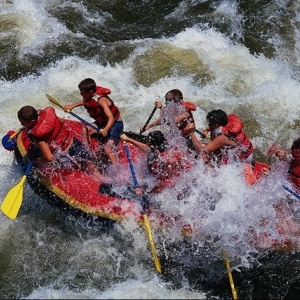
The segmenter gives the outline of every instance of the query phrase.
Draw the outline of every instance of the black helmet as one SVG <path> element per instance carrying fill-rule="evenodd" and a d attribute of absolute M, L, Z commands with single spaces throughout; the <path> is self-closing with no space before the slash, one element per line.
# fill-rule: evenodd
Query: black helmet
<path fill-rule="evenodd" d="M 207 114 L 207 121 L 216 125 L 223 126 L 227 125 L 228 121 L 228 119 L 227 115 L 223 110 L 219 109 L 217 110 L 213 110 Z"/>
<path fill-rule="evenodd" d="M 167 146 L 167 142 L 166 139 L 161 131 L 153 131 L 148 134 L 148 144 L 161 152 L 165 150 Z"/>
<path fill-rule="evenodd" d="M 155 146 L 159 146 L 163 144 L 163 143 L 167 141 L 166 140 L 162 132 L 160 131 L 153 131 L 148 134 L 148 140 L 150 145 Z"/>
<path fill-rule="evenodd" d="M 300 149 L 300 138 L 299 138 L 295 140 L 294 141 L 291 147 L 291 150 L 298 149 Z"/>

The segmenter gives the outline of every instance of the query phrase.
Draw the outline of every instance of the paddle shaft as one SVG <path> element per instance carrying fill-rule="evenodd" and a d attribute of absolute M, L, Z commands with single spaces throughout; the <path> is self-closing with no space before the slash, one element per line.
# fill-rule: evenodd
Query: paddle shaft
<path fill-rule="evenodd" d="M 92 128 L 98 132 L 99 130 L 99 128 L 98 127 L 93 125 L 87 121 L 82 118 L 71 111 L 67 112 L 69 113 L 76 118 L 88 126 Z"/>
<path fill-rule="evenodd" d="M 157 107 L 155 106 L 150 115 L 145 124 L 140 131 L 140 134 L 144 132 L 145 130 L 145 129 L 149 123 L 153 116 L 156 111 Z"/>
<path fill-rule="evenodd" d="M 127 144 L 126 143 L 125 141 L 124 143 L 123 141 L 126 154 L 129 164 L 135 187 L 136 188 L 140 187 L 139 186 L 137 178 L 134 170 L 134 166 L 133 166 L 129 149 Z M 144 215 L 146 213 L 145 208 L 145 204 L 143 199 L 141 202 L 142 210 L 142 214 Z"/>
<path fill-rule="evenodd" d="M 156 269 L 160 274 L 162 271 L 160 262 L 153 239 L 153 237 L 149 221 L 146 213 L 145 206 L 145 201 L 142 196 L 140 203 L 141 201 L 142 210 L 141 212 L 143 217 L 145 230 L 147 235 L 151 250 L 152 255 L 154 259 Z M 125 141 L 123 142 L 126 154 L 129 164 L 135 187 L 138 188 L 139 186 L 136 175 L 134 169 L 131 159 L 131 157 L 129 149 Z"/>
<path fill-rule="evenodd" d="M 66 111 L 70 114 L 88 126 L 92 128 L 98 132 L 99 132 L 99 128 L 96 126 L 90 123 L 79 116 L 71 111 Z M 48 94 L 46 94 L 46 96 L 50 102 L 59 107 L 63 110 L 64 110 L 65 112 L 64 107 L 60 102 L 59 100 L 53 97 Z"/>
<path fill-rule="evenodd" d="M 287 191 L 297 198 L 298 199 L 300 200 L 300 195 L 295 192 L 291 189 L 285 185 L 281 186 Z"/>
<path fill-rule="evenodd" d="M 11 135 L 9 136 L 9 140 L 11 140 L 13 138 L 23 130 L 25 129 L 23 127 L 19 129 Z"/>
<path fill-rule="evenodd" d="M 24 174 L 26 177 L 28 175 L 33 165 L 33 164 L 34 163 L 30 162 L 27 167 Z"/>
<path fill-rule="evenodd" d="M 204 134 L 200 131 L 196 129 L 195 128 L 195 132 L 199 134 L 202 138 L 206 138 L 206 135 Z"/>

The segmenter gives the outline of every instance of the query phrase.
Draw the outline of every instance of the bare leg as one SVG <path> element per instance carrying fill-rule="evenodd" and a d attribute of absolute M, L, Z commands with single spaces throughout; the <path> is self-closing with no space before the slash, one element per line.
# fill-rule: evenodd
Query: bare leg
<path fill-rule="evenodd" d="M 109 140 L 105 146 L 104 145 L 104 150 L 106 154 L 110 160 L 112 164 L 116 164 L 118 161 L 117 156 L 114 149 L 114 142 L 113 140 Z"/>
<path fill-rule="evenodd" d="M 113 183 L 113 180 L 109 177 L 103 175 L 99 170 L 97 166 L 96 166 L 92 163 L 88 163 L 86 171 L 87 171 L 87 175 L 88 173 L 94 180 L 99 181 L 103 183 Z"/>

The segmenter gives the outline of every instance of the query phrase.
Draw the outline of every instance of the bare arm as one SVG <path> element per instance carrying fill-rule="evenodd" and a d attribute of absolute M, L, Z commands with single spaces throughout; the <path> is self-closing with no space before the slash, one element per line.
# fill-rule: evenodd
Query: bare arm
<path fill-rule="evenodd" d="M 73 104 L 66 105 L 64 106 L 64 110 L 65 112 L 69 112 L 76 107 L 84 105 L 83 104 L 83 100 L 81 100 Z"/>
<path fill-rule="evenodd" d="M 224 146 L 234 146 L 237 144 L 233 141 L 229 140 L 227 136 L 223 135 L 220 135 L 215 138 L 203 148 L 204 151 L 209 152 L 213 152 L 223 147 Z"/>
<path fill-rule="evenodd" d="M 180 114 L 179 116 L 175 117 L 175 122 L 176 124 L 182 121 L 183 120 L 184 120 L 190 117 L 190 113 L 187 111 L 185 112 Z"/>
<path fill-rule="evenodd" d="M 143 132 L 151 128 L 161 124 L 161 119 L 159 118 L 153 122 L 149 124 L 144 128 L 142 128 L 140 130 L 144 129 L 143 130 Z M 161 109 L 162 109 L 162 102 L 158 100 L 156 100 L 155 103 L 155 107 Z"/>
<path fill-rule="evenodd" d="M 145 152 L 147 152 L 151 150 L 149 146 L 148 145 L 138 141 L 131 138 L 130 138 L 124 134 L 121 135 L 121 140 L 124 141 L 128 142 L 134 145 L 140 149 L 141 150 Z"/>
<path fill-rule="evenodd" d="M 39 147 L 42 153 L 42 158 L 37 160 L 39 161 L 43 160 L 47 162 L 52 162 L 54 158 L 54 157 L 48 145 L 45 141 L 41 141 L 37 143 L 38 147 Z"/>
<path fill-rule="evenodd" d="M 223 147 L 224 146 L 234 146 L 237 144 L 233 141 L 229 140 L 227 136 L 223 135 L 218 136 L 213 140 L 207 144 L 201 144 L 199 140 L 197 138 L 194 132 L 191 132 L 190 135 L 192 141 L 197 150 L 201 153 L 202 153 L 202 158 L 204 162 L 208 162 L 209 159 L 207 154 L 215 151 Z M 193 127 L 191 126 L 190 126 L 188 127 Z"/>
<path fill-rule="evenodd" d="M 153 122 L 149 124 L 145 127 L 145 131 L 153 127 L 157 126 L 161 124 L 161 119 L 160 118 L 158 119 Z"/>
<path fill-rule="evenodd" d="M 206 144 L 201 144 L 199 140 L 197 138 L 194 132 L 191 132 L 190 135 L 192 141 L 195 147 L 199 152 L 204 149 L 205 145 Z"/>

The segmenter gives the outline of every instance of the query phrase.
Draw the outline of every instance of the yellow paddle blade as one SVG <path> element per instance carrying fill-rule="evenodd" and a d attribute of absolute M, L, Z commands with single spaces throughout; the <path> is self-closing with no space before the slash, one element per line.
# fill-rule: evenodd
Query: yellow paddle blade
<path fill-rule="evenodd" d="M 156 250 L 155 244 L 154 244 L 151 230 L 150 225 L 148 218 L 146 214 L 143 214 L 143 217 L 145 229 L 150 246 L 153 258 L 154 258 L 155 265 L 158 272 L 160 273 L 162 272 L 161 267 L 160 261 Z"/>
<path fill-rule="evenodd" d="M 51 102 L 55 105 L 61 108 L 62 109 L 64 109 L 64 106 L 58 101 L 60 100 L 58 100 L 46 93 L 46 96 L 50 102 Z"/>
<path fill-rule="evenodd" d="M 26 179 L 26 175 L 24 175 L 19 183 L 9 190 L 9 191 L 6 195 L 1 205 L 1 210 L 5 215 L 11 219 L 15 219 L 16 218 L 21 206 L 23 199 L 23 189 L 24 183 Z"/>
<path fill-rule="evenodd" d="M 228 276 L 231 288 L 233 299 L 236 300 L 238 299 L 237 293 L 235 288 L 230 265 L 226 251 L 223 248 L 222 251 L 222 255 L 228 274 Z"/>

